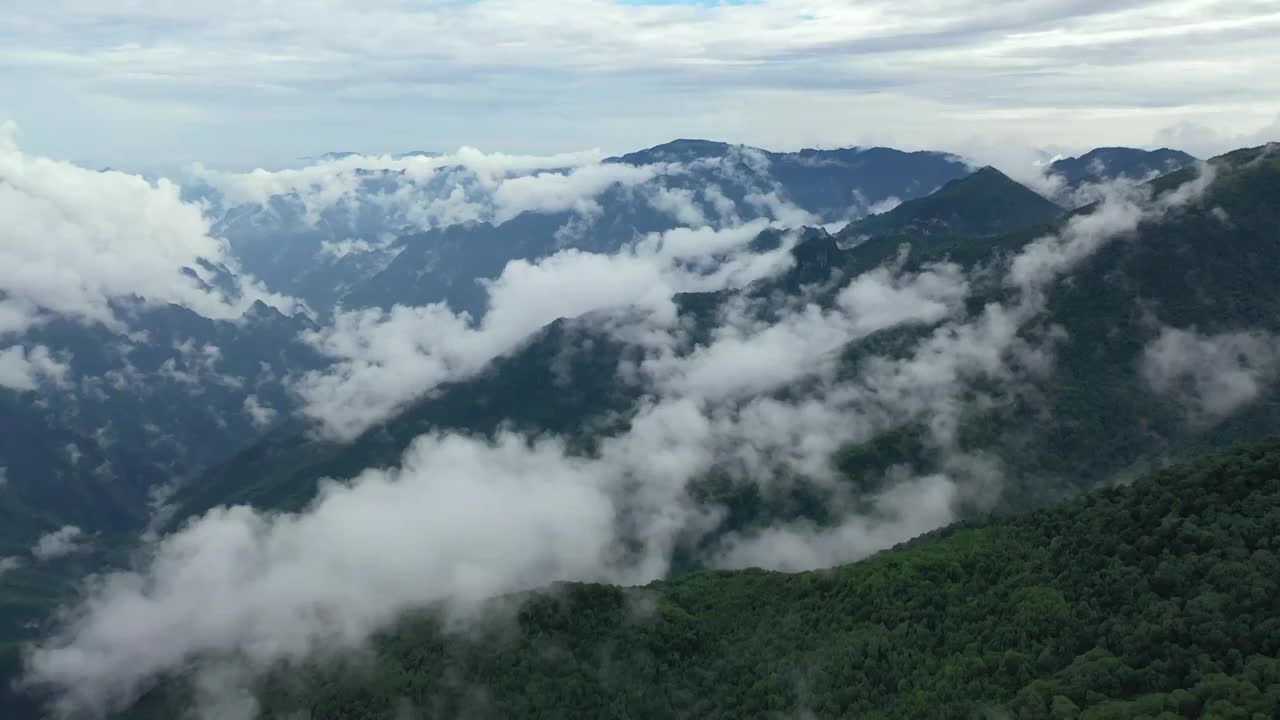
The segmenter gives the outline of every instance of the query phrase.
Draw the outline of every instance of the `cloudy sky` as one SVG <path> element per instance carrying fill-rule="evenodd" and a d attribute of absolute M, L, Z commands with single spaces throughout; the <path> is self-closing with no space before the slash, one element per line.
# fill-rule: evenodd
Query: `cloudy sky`
<path fill-rule="evenodd" d="M 539 153 L 596 147 L 614 152 L 685 136 L 711 137 L 781 149 L 873 143 L 970 151 L 1018 143 L 1065 150 L 1104 144 L 1177 144 L 1200 153 L 1276 135 L 1280 125 L 1280 0 L 1034 0 L 975 3 L 964 0 L 764 0 L 738 3 L 593 0 L 204 0 L 0 0 L 0 118 L 17 122 L 30 151 L 84 163 L 128 168 L 169 167 L 197 160 L 217 166 L 284 165 L 326 151 L 451 150 L 459 146 Z"/>

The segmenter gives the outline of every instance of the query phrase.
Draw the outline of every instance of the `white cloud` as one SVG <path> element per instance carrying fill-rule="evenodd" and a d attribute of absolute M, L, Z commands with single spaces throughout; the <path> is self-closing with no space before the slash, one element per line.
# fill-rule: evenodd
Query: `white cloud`
<path fill-rule="evenodd" d="M 666 392 L 692 392 L 716 400 L 757 395 L 786 385 L 806 376 L 831 372 L 837 350 L 852 341 L 881 329 L 904 324 L 933 324 L 954 313 L 968 292 L 968 283 L 959 266 L 944 264 L 929 267 L 917 274 L 897 274 L 886 266 L 858 276 L 838 293 L 835 307 L 826 311 L 815 305 L 805 305 L 780 321 L 756 320 L 753 304 L 729 307 L 711 342 L 687 356 L 664 355 L 648 360 L 643 368 Z"/>
<path fill-rule="evenodd" d="M 240 173 L 212 171 L 198 166 L 192 170 L 193 186 L 209 192 L 210 215 L 227 217 L 218 227 L 235 245 L 243 235 L 258 237 L 311 227 L 345 239 L 322 240 L 321 254 L 335 257 L 384 249 L 405 228 L 429 230 L 482 221 L 499 225 L 523 213 L 574 213 L 574 219 L 585 227 L 600 213 L 599 197 L 609 190 L 621 191 L 671 216 L 676 223 L 692 226 L 732 227 L 741 224 L 739 209 L 715 181 L 743 193 L 756 216 L 767 216 L 791 228 L 820 221 L 784 198 L 778 182 L 770 176 L 767 156 L 752 148 L 730 147 L 723 157 L 710 157 L 681 162 L 656 162 L 641 166 L 603 161 L 598 151 L 546 157 L 487 154 L 465 147 L 452 154 L 432 157 L 351 156 L 294 169 Z M 692 179 L 702 186 L 701 193 L 678 185 Z"/>
<path fill-rule="evenodd" d="M 372 309 L 339 313 L 331 326 L 304 335 L 304 339 L 336 362 L 332 368 L 307 374 L 294 385 L 305 402 L 302 413 L 321 422 L 327 435 L 347 441 L 443 382 L 464 378 L 481 370 L 492 359 L 515 348 L 527 335 L 555 320 L 605 309 L 639 306 L 670 323 L 676 318 L 672 297 L 676 292 L 710 290 L 740 286 L 785 268 L 790 261 L 790 243 L 762 256 L 747 252 L 747 243 L 768 225 L 762 221 L 728 229 L 679 229 L 648 238 L 613 256 L 567 250 L 537 262 L 519 260 L 508 263 L 501 276 L 489 283 L 490 308 L 481 324 L 473 325 L 468 316 L 455 314 L 442 304 L 413 308 L 397 306 L 388 311 Z M 705 272 L 685 261 L 721 253 L 725 259 Z"/>
<path fill-rule="evenodd" d="M 340 208 L 354 212 L 366 205 L 384 215 L 381 225 L 391 233 L 406 225 L 427 229 L 477 221 L 502 222 L 524 210 L 544 212 L 573 209 L 589 210 L 594 196 L 614 182 L 641 182 L 645 179 L 626 166 L 600 166 L 601 152 L 591 151 L 544 156 L 485 153 L 467 146 L 447 155 L 402 157 L 354 155 L 301 167 L 271 171 L 259 168 L 250 172 L 223 172 L 196 165 L 189 171 L 195 184 L 217 190 L 216 204 L 224 210 L 244 205 L 266 207 L 282 199 L 298 203 L 302 221 L 312 225 L 320 223 L 324 212 Z M 357 245 L 331 244 L 333 251 L 364 249 Z M 370 242 L 367 237 L 342 242 Z"/>
<path fill-rule="evenodd" d="M 248 415 L 255 428 L 263 428 L 272 424 L 278 416 L 278 411 L 268 405 L 262 403 L 256 395 L 250 395 L 245 398 L 243 405 L 244 412 Z"/>
<path fill-rule="evenodd" d="M 380 245 L 376 245 L 364 240 L 354 239 L 348 239 L 339 241 L 323 241 L 321 245 L 321 254 L 334 259 L 341 259 L 353 254 L 366 254 L 380 251 L 385 248 Z"/>
<path fill-rule="evenodd" d="M 177 303 L 212 318 L 236 317 L 257 298 L 288 309 L 292 302 L 269 293 L 249 281 L 243 284 L 244 298 L 229 299 L 183 271 L 188 267 L 199 273 L 199 259 L 232 265 L 223 243 L 210 237 L 200 207 L 181 201 L 177 186 L 164 179 L 153 184 L 139 177 L 116 172 L 97 172 L 68 163 L 25 154 L 17 145 L 13 126 L 0 126 L 0 215 L 8 219 L 0 230 L 0 331 L 19 332 L 48 314 L 60 315 L 123 330 L 111 302 L 140 296 L 150 303 Z"/>
<path fill-rule="evenodd" d="M 222 358 L 222 351 L 216 346 L 208 343 L 198 347 L 192 337 L 181 341 L 174 341 L 172 347 L 179 355 L 165 360 L 156 371 L 157 376 L 186 387 L 191 394 L 203 394 L 209 385 L 216 384 L 233 389 L 241 389 L 245 383 L 242 379 L 219 372 L 217 366 Z M 116 371 L 112 377 L 125 381 L 127 374 L 133 371 L 132 365 L 126 364 L 124 371 Z"/>
<path fill-rule="evenodd" d="M 649 202 L 656 209 L 668 214 L 681 225 L 689 227 L 699 227 L 709 225 L 708 219 L 696 201 L 694 191 L 689 189 L 658 187 L 649 194 Z M 729 201 L 729 207 L 732 208 L 732 201 Z M 727 213 L 721 212 L 722 217 Z"/>
<path fill-rule="evenodd" d="M 496 209 L 496 222 L 501 223 L 527 211 L 550 213 L 569 210 L 590 214 L 598 208 L 590 199 L 612 186 L 632 187 L 653 179 L 659 171 L 660 167 L 619 164 L 598 164 L 585 166 L 567 173 L 547 172 L 509 179 L 498 186 L 493 196 Z"/>
<path fill-rule="evenodd" d="M 36 345 L 29 349 L 23 346 L 14 346 L 0 349 L 0 387 L 21 391 L 34 391 L 45 381 L 57 386 L 65 385 L 70 368 L 69 364 L 55 357 L 46 346 Z"/>
<path fill-rule="evenodd" d="M 6 574 L 22 567 L 22 560 L 18 557 L 0 557 L 0 579 Z"/>
<path fill-rule="evenodd" d="M 1280 337 L 1261 331 L 1244 331 L 1202 335 L 1192 330 L 1163 327 L 1159 336 L 1145 347 L 1141 369 L 1144 378 L 1155 391 L 1172 397 L 1184 406 L 1193 423 L 1212 423 L 1225 417 L 1257 398 L 1275 379 L 1280 370 Z"/>
<path fill-rule="evenodd" d="M 258 669 L 282 658 L 303 657 L 321 647 L 355 644 L 402 612 L 432 599 L 465 602 L 537 585 L 549 577 L 625 578 L 606 571 L 616 552 L 610 484 L 618 482 L 601 463 L 567 458 L 557 442 L 528 445 L 523 439 L 504 435 L 493 444 L 457 437 L 421 437 L 406 454 L 400 470 L 364 472 L 352 485 L 329 485 L 306 514 L 265 517 L 245 508 L 219 509 L 159 545 L 148 576 L 126 573 L 106 577 L 61 647 L 52 647 L 32 657 L 32 669 L 44 680 L 66 685 L 68 707 L 100 708 L 129 699 L 149 677 L 211 653 Z"/>
<path fill-rule="evenodd" d="M 827 529 L 813 526 L 773 527 L 732 540 L 724 550 L 719 562 L 728 567 L 764 567 L 792 572 L 830 567 L 832 558 L 851 558 L 894 545 L 951 522 L 959 493 L 956 484 L 944 475 L 930 475 L 897 482 L 871 500 L 876 512 L 870 515 L 853 515 L 839 526 Z"/>
<path fill-rule="evenodd" d="M 45 561 L 61 558 L 84 550 L 86 546 L 83 541 L 85 537 L 84 533 L 79 527 L 69 525 L 41 536 L 31 550 L 32 555 L 38 560 Z"/>

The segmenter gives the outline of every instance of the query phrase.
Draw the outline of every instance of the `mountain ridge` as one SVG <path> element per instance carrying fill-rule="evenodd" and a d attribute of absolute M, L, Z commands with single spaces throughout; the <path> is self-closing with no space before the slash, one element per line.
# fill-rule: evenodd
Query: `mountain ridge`
<path fill-rule="evenodd" d="M 934 193 L 921 198 L 906 201 L 891 210 L 855 221 L 838 234 L 845 241 L 874 235 L 897 234 L 920 236 L 984 236 L 1011 232 L 1025 226 L 1046 225 L 1064 213 L 1063 208 L 1013 180 L 993 166 L 986 166 L 965 177 L 950 181 Z"/>
<path fill-rule="evenodd" d="M 281 671 L 257 686 L 266 719 L 284 717 L 304 706 L 313 719 L 379 717 L 409 706 L 432 717 L 571 717 L 583 712 L 600 717 L 747 717 L 802 712 L 811 717 L 967 717 L 982 712 L 1024 717 L 1260 717 L 1280 710 L 1280 625 L 1268 602 L 1280 589 L 1280 553 L 1273 543 L 1280 514 L 1280 438 L 1156 472 L 1130 485 L 1100 489 L 1049 511 L 939 529 L 852 565 L 799 574 L 746 570 L 703 573 L 637 588 L 571 583 L 488 602 L 463 632 L 454 631 L 431 609 L 412 614 L 376 638 L 370 659 L 358 667 L 321 663 Z M 186 703 L 181 683 L 172 683 L 144 697 L 125 718 L 135 720 L 157 717 Z"/>

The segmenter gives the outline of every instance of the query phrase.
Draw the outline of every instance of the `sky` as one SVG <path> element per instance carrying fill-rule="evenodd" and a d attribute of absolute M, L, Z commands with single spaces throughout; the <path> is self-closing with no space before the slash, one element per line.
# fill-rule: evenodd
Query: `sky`
<path fill-rule="evenodd" d="M 975 3 L 964 0 L 764 0 L 740 3 L 591 0 L 240 0 L 0 0 L 0 119 L 17 123 L 28 151 L 85 164 L 138 170 L 200 161 L 212 167 L 284 166 L 329 151 L 395 152 L 421 149 L 449 151 L 465 144 L 491 151 L 543 153 L 594 148 L 622 152 L 680 137 L 704 137 L 779 149 L 879 144 L 905 148 L 934 148 L 978 155 L 1011 145 L 1070 150 L 1108 144 L 1178 145 L 1200 155 L 1280 135 L 1280 0 L 1039 0 Z"/>

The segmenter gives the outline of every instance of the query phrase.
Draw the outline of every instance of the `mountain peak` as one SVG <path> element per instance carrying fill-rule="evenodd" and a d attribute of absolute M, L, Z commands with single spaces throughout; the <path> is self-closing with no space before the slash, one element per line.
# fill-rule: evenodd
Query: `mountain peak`
<path fill-rule="evenodd" d="M 929 196 L 908 201 L 885 213 L 868 217 L 851 224 L 840 233 L 841 237 L 899 234 L 911 234 L 931 236 L 992 235 L 1007 232 L 1020 227 L 1050 222 L 1062 213 L 1061 208 L 993 167 L 986 166 L 962 178 L 950 181 Z"/>
<path fill-rule="evenodd" d="M 672 141 L 610 159 L 612 161 L 635 165 L 641 165 L 667 161 L 686 162 L 701 159 L 722 157 L 728 154 L 732 148 L 738 147 L 725 142 L 700 139 L 679 138 Z"/>
<path fill-rule="evenodd" d="M 1196 162 L 1196 158 L 1185 152 L 1168 148 L 1149 150 L 1125 147 L 1100 147 L 1089 151 L 1077 157 L 1064 158 L 1051 163 L 1050 172 L 1064 178 L 1069 186 L 1073 187 L 1090 182 L 1099 182 L 1123 178 L 1142 180 L 1154 175 L 1161 175 L 1173 172 Z"/>

